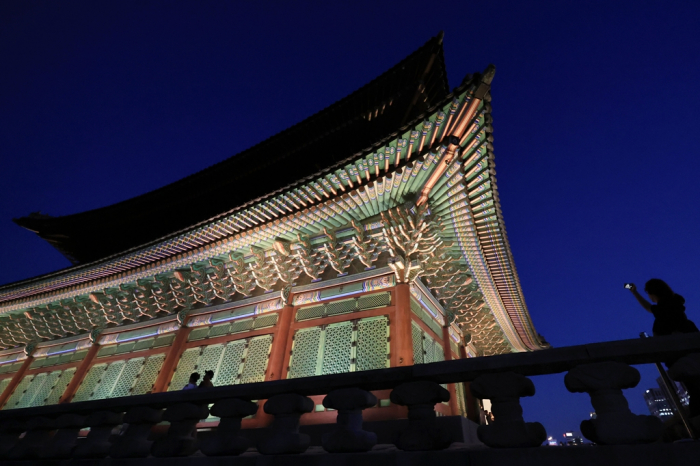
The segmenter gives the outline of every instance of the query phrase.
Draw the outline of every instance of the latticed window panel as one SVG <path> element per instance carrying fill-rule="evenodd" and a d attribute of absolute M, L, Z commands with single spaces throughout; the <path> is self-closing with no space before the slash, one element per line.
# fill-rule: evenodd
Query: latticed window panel
<path fill-rule="evenodd" d="M 249 340 L 245 355 L 245 360 L 240 379 L 241 383 L 251 383 L 264 381 L 264 377 L 267 366 L 272 339 L 272 335 L 263 335 L 265 336 L 256 337 Z"/>
<path fill-rule="evenodd" d="M 356 348 L 356 370 L 360 371 L 384 368 L 389 366 L 389 348 L 388 337 L 389 327 L 387 317 L 381 316 L 379 317 L 360 319 L 357 325 Z"/>
<path fill-rule="evenodd" d="M 14 373 L 15 372 L 20 368 L 23 363 L 21 362 L 16 362 L 18 363 L 0 365 L 0 374 L 10 373 Z"/>
<path fill-rule="evenodd" d="M 326 309 L 327 315 L 334 315 L 356 311 L 357 307 L 357 302 L 355 298 L 350 298 L 331 302 L 326 305 Z"/>
<path fill-rule="evenodd" d="M 144 338 L 146 339 L 137 340 L 135 344 L 133 349 L 134 351 L 138 351 L 148 349 L 150 349 L 153 345 L 155 341 L 155 338 Z"/>
<path fill-rule="evenodd" d="M 210 370 L 216 374 L 224 349 L 224 344 L 218 344 L 216 345 L 211 345 L 204 347 L 198 360 L 196 369 L 203 378 L 205 371 Z"/>
<path fill-rule="evenodd" d="M 211 338 L 228 334 L 230 331 L 231 324 L 229 323 L 225 323 L 223 324 L 215 325 L 211 327 L 209 332 L 208 334 L 208 338 Z"/>
<path fill-rule="evenodd" d="M 89 399 L 93 400 L 109 398 L 111 395 L 112 391 L 120 376 L 126 364 L 126 361 L 115 361 L 108 366 L 92 395 Z"/>
<path fill-rule="evenodd" d="M 300 321 L 323 317 L 325 314 L 325 305 L 321 304 L 322 305 L 317 305 L 299 308 L 296 315 L 296 320 Z"/>
<path fill-rule="evenodd" d="M 198 328 L 194 328 L 190 333 L 188 336 L 187 340 L 190 341 L 195 341 L 197 340 L 206 338 L 208 336 L 210 329 L 209 327 L 202 327 Z"/>
<path fill-rule="evenodd" d="M 19 408 L 31 407 L 37 395 L 41 394 L 45 385 L 50 374 L 48 373 L 41 373 L 36 375 L 30 384 L 28 385 L 24 394 L 18 402 L 16 407 Z"/>
<path fill-rule="evenodd" d="M 423 333 L 418 325 L 412 322 L 412 346 L 413 350 L 414 364 L 420 364 L 424 363 L 423 337 Z"/>
<path fill-rule="evenodd" d="M 295 334 L 292 349 L 292 354 L 287 378 L 294 378 L 311 376 L 316 375 L 316 369 L 320 343 L 321 343 L 321 327 L 312 327 L 314 328 L 300 329 Z"/>
<path fill-rule="evenodd" d="M 246 344 L 246 340 L 236 340 L 227 344 L 224 351 L 220 366 L 216 372 L 213 381 L 214 385 L 218 386 L 225 385 L 231 385 L 236 383 L 241 368 L 241 364 Z"/>
<path fill-rule="evenodd" d="M 194 371 L 198 359 L 200 354 L 200 348 L 191 348 L 184 351 L 179 361 L 175 372 L 168 388 L 168 391 L 173 391 L 180 390 L 188 383 L 190 374 Z"/>
<path fill-rule="evenodd" d="M 140 357 L 131 359 L 126 362 L 122 371 L 117 379 L 109 396 L 111 398 L 127 396 L 132 394 L 131 389 L 143 367 L 145 359 L 146 358 Z"/>
<path fill-rule="evenodd" d="M 237 333 L 249 331 L 253 329 L 254 321 L 253 319 L 242 319 L 244 320 L 234 321 L 231 325 L 230 333 Z"/>
<path fill-rule="evenodd" d="M 8 386 L 12 378 L 7 378 L 0 380 L 0 394 L 2 394 Z"/>
<path fill-rule="evenodd" d="M 257 329 L 270 327 L 276 325 L 279 315 L 278 313 L 272 313 L 274 314 L 265 315 L 257 317 L 254 321 L 254 328 Z"/>
<path fill-rule="evenodd" d="M 13 393 L 6 404 L 4 409 L 9 409 L 16 408 L 21 399 L 25 394 L 25 392 L 32 382 L 35 377 L 34 375 L 28 375 L 30 376 L 25 376 L 15 389 Z"/>
<path fill-rule="evenodd" d="M 383 292 L 360 296 L 357 301 L 358 308 L 361 310 L 365 310 L 389 306 L 391 302 L 391 294 L 388 292 Z"/>
<path fill-rule="evenodd" d="M 48 397 L 53 390 L 60 377 L 62 371 L 54 371 L 50 373 L 47 373 L 44 382 L 39 388 L 38 386 L 35 394 L 33 398 L 27 405 L 27 407 L 38 406 L 44 406 L 46 403 Z"/>
<path fill-rule="evenodd" d="M 57 404 L 70 383 L 76 371 L 76 368 L 69 368 L 61 373 L 53 389 L 46 399 L 45 405 L 50 405 Z"/>
<path fill-rule="evenodd" d="M 353 326 L 353 322 L 341 322 L 343 323 L 333 324 L 326 327 L 323 344 L 323 354 L 321 374 L 330 374 L 350 372 L 352 359 Z"/>
<path fill-rule="evenodd" d="M 92 366 L 86 375 L 75 395 L 73 401 L 77 402 L 81 401 L 85 401 L 89 399 L 94 391 L 107 368 L 107 364 L 97 364 Z"/>
<path fill-rule="evenodd" d="M 147 393 L 151 391 L 165 359 L 165 354 L 158 354 L 152 356 L 147 359 L 139 376 L 132 390 L 132 395 L 139 395 Z"/>
<path fill-rule="evenodd" d="M 424 308 L 416 301 L 412 297 L 410 306 L 413 313 L 424 323 L 437 335 L 441 335 L 442 331 L 442 328 Z"/>

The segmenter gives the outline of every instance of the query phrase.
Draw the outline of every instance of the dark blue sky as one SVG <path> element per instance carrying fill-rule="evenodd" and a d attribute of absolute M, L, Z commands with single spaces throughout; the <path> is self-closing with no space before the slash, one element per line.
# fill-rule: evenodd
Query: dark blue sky
<path fill-rule="evenodd" d="M 494 63 L 498 69 L 492 88 L 497 176 L 507 229 L 529 309 L 538 330 L 554 347 L 636 337 L 642 329 L 650 332 L 652 321 L 621 284 L 661 277 L 688 300 L 688 316 L 700 324 L 699 252 L 700 144 L 700 2 L 557 2 L 416 2 L 256 2 L 38 2 L 14 0 L 0 3 L 0 283 L 7 283 L 67 267 L 69 263 L 46 243 L 11 223 L 11 219 L 39 210 L 52 215 L 64 215 L 104 206 L 147 192 L 218 162 L 309 116 L 371 80 L 443 29 L 450 86 L 457 86 L 465 75 Z M 587 395 L 566 393 L 562 374 L 533 378 L 539 394 L 523 401 L 526 419 L 541 421 L 552 436 L 574 429 L 592 411 Z M 654 367 L 640 367 L 644 377 L 639 387 L 625 391 L 634 412 L 647 413 L 641 391 L 655 385 Z"/>

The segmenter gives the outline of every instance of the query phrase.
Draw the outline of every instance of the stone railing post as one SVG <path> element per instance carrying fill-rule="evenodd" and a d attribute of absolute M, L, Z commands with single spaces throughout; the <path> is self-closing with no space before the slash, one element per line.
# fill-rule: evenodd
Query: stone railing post
<path fill-rule="evenodd" d="M 26 430 L 25 434 L 9 452 L 6 458 L 11 459 L 25 460 L 28 459 L 36 459 L 40 458 L 39 452 L 47 445 L 51 437 L 52 431 L 56 429 L 55 424 L 55 420 L 45 417 L 36 416 L 29 418 L 26 422 Z"/>
<path fill-rule="evenodd" d="M 175 405 L 168 407 L 163 415 L 163 420 L 171 422 L 166 437 L 155 441 L 151 448 L 152 455 L 156 457 L 167 457 L 188 456 L 195 452 L 198 448 L 198 442 L 196 438 L 196 424 L 202 419 L 207 419 L 209 412 L 207 405 L 200 405 L 192 403 L 180 403 Z"/>
<path fill-rule="evenodd" d="M 216 402 L 211 409 L 211 414 L 220 418 L 219 424 L 215 432 L 210 436 L 201 440 L 200 449 L 206 456 L 236 456 L 246 451 L 250 446 L 250 442 L 247 438 L 240 435 L 241 425 L 242 418 L 255 414 L 258 409 L 258 404 L 238 399 L 227 399 Z"/>
<path fill-rule="evenodd" d="M 663 430 L 663 424 L 657 417 L 648 415 L 635 415 L 629 409 L 628 403 L 622 392 L 623 388 L 633 388 L 639 383 L 640 375 L 636 369 L 624 363 L 609 361 L 599 363 L 583 364 L 572 369 L 565 377 L 566 388 L 571 392 L 587 392 L 591 398 L 591 402 L 596 413 L 596 419 L 582 421 L 580 427 L 581 433 L 588 439 L 598 444 L 609 444 L 607 445 L 650 443 L 660 438 Z"/>
<path fill-rule="evenodd" d="M 82 428 L 87 426 L 86 421 L 88 416 L 76 414 L 65 414 L 60 416 L 55 420 L 54 425 L 58 430 L 54 434 L 46 445 L 39 451 L 39 456 L 43 458 L 62 459 L 71 458 L 73 451 L 77 445 L 79 432 Z"/>
<path fill-rule="evenodd" d="M 398 448 L 405 451 L 426 450 L 434 450 L 447 448 L 452 442 L 450 436 L 438 428 L 436 420 L 435 404 L 449 400 L 449 392 L 437 383 L 426 381 L 418 381 L 401 384 L 391 392 L 390 399 L 392 403 L 408 407 L 408 428 L 402 432 L 397 443 Z"/>
<path fill-rule="evenodd" d="M 267 400 L 264 405 L 264 412 L 275 416 L 271 429 L 271 435 L 258 446 L 258 452 L 267 455 L 297 453 L 303 453 L 308 447 L 310 443 L 309 435 L 299 433 L 299 419 L 302 414 L 312 412 L 315 403 L 310 398 L 296 394 L 283 394 L 274 396 Z"/>
<path fill-rule="evenodd" d="M 362 430 L 363 425 L 362 410 L 377 405 L 377 399 L 372 393 L 356 388 L 332 390 L 323 400 L 323 405 L 327 408 L 338 410 L 336 428 L 331 432 L 323 435 L 322 444 L 325 450 L 332 453 L 351 452 L 363 452 L 371 450 L 377 442 L 377 434 Z"/>
<path fill-rule="evenodd" d="M 545 428 L 538 422 L 525 422 L 522 415 L 523 411 L 520 402 L 521 397 L 534 396 L 535 388 L 531 380 L 522 375 L 510 372 L 504 373 L 488 374 L 477 377 L 470 385 L 471 392 L 477 398 L 490 400 L 492 413 L 495 418 L 487 425 L 480 425 L 477 429 L 477 436 L 485 445 L 496 448 L 533 447 L 541 445 L 547 437 Z"/>
<path fill-rule="evenodd" d="M 122 423 L 123 414 L 109 411 L 96 411 L 88 416 L 85 422 L 86 426 L 91 428 L 86 438 L 77 444 L 73 453 L 73 457 L 78 458 L 90 458 L 94 459 L 107 457 L 111 444 L 109 439 L 114 428 Z"/>
<path fill-rule="evenodd" d="M 690 400 L 689 409 L 691 419 L 700 416 L 700 353 L 694 353 L 685 356 L 677 360 L 670 368 L 668 372 L 670 378 L 676 381 L 681 382 L 687 387 Z M 700 430 L 700 419 L 693 421 L 696 430 Z"/>
<path fill-rule="evenodd" d="M 128 458 L 145 457 L 149 455 L 153 442 L 147 439 L 153 426 L 161 421 L 163 411 L 143 406 L 128 409 L 124 416 L 123 420 L 128 426 L 123 434 L 113 441 L 109 454 L 112 458 Z"/>
<path fill-rule="evenodd" d="M 19 436 L 26 430 L 24 421 L 19 420 L 7 420 L 0 423 L 0 459 L 7 458 L 8 453 L 12 450 L 19 440 Z"/>

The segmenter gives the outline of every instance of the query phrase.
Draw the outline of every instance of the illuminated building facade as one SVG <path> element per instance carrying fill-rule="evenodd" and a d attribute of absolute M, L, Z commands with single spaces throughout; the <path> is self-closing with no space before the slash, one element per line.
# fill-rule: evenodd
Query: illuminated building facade
<path fill-rule="evenodd" d="M 0 407 L 10 409 L 183 389 L 191 372 L 215 371 L 214 385 L 240 384 L 354 371 L 364 371 L 461 358 L 537 350 L 548 346 L 535 331 L 526 306 L 503 223 L 493 162 L 490 91 L 494 68 L 469 76 L 450 93 L 446 78 L 440 35 L 370 83 L 308 119 L 223 162 L 163 188 L 108 207 L 64 217 L 32 215 L 15 221 L 48 241 L 75 264 L 68 269 L 0 287 Z M 468 413 L 471 400 L 462 384 L 450 385 L 451 400 L 437 409 L 443 415 Z M 390 404 L 387 393 L 378 392 L 379 405 L 364 412 L 365 419 L 385 419 L 405 416 L 404 408 Z M 303 423 L 321 423 L 332 419 L 317 399 L 317 410 L 304 416 Z M 263 413 L 243 423 L 253 428 L 267 422 Z"/>

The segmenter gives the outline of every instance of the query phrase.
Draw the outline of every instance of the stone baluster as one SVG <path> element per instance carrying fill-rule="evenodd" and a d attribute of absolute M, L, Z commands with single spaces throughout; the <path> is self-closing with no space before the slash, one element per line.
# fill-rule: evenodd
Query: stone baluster
<path fill-rule="evenodd" d="M 145 457 L 149 455 L 153 442 L 147 439 L 153 426 L 161 421 L 163 412 L 162 410 L 141 406 L 128 410 L 124 416 L 123 420 L 128 426 L 125 432 L 114 440 L 108 454 L 113 458 L 128 458 Z"/>
<path fill-rule="evenodd" d="M 71 457 L 78 441 L 79 432 L 82 428 L 87 426 L 87 416 L 76 414 L 65 414 L 60 416 L 55 420 L 54 425 L 58 429 L 47 443 L 38 453 L 41 458 L 65 459 Z"/>
<path fill-rule="evenodd" d="M 163 420 L 171 422 L 165 438 L 157 440 L 153 443 L 151 450 L 152 455 L 156 457 L 167 457 L 188 456 L 195 452 L 198 448 L 198 442 L 196 436 L 196 424 L 202 419 L 207 419 L 209 412 L 207 405 L 200 405 L 192 403 L 180 403 L 168 407 L 163 415 Z"/>
<path fill-rule="evenodd" d="M 242 418 L 255 414 L 258 408 L 258 404 L 238 399 L 225 399 L 215 403 L 211 410 L 211 414 L 220 418 L 219 424 L 215 432 L 211 436 L 201 439 L 200 449 L 206 456 L 236 456 L 246 451 L 250 446 L 250 442 L 247 438 L 240 435 L 241 425 Z"/>
<path fill-rule="evenodd" d="M 583 421 L 580 426 L 581 433 L 588 439 L 598 444 L 614 445 L 619 444 L 636 444 L 653 442 L 661 437 L 663 429 L 663 423 L 655 416 L 645 415 L 635 415 L 629 410 L 628 403 L 621 390 L 634 387 L 639 383 L 640 375 L 636 369 L 620 362 L 604 362 L 580 365 L 571 370 L 565 377 L 565 385 L 570 392 L 586 392 L 590 395 L 592 404 L 597 418 Z"/>
<path fill-rule="evenodd" d="M 336 428 L 331 432 L 323 435 L 322 444 L 325 450 L 332 453 L 355 452 L 363 452 L 371 450 L 377 442 L 377 434 L 362 430 L 362 410 L 376 405 L 377 399 L 372 393 L 356 388 L 332 390 L 323 400 L 323 405 L 327 408 L 338 410 Z"/>
<path fill-rule="evenodd" d="M 311 439 L 308 435 L 299 433 L 299 419 L 302 414 L 312 412 L 315 403 L 310 398 L 296 394 L 281 394 L 272 397 L 266 401 L 263 408 L 266 413 L 275 416 L 271 429 L 270 436 L 258 445 L 258 451 L 266 455 L 297 453 L 303 453 L 308 447 Z"/>
<path fill-rule="evenodd" d="M 690 402 L 689 406 L 690 416 L 693 420 L 696 430 L 700 430 L 700 354 L 694 353 L 682 357 L 672 364 L 668 372 L 669 376 L 674 380 L 684 383 L 688 391 Z"/>
<path fill-rule="evenodd" d="M 56 429 L 55 424 L 55 420 L 46 417 L 36 416 L 28 419 L 26 425 L 26 431 L 24 435 L 11 450 L 7 454 L 7 459 L 19 459 L 23 460 L 30 459 L 38 459 L 40 450 L 49 442 L 52 432 Z"/>
<path fill-rule="evenodd" d="M 477 429 L 477 436 L 485 445 L 496 448 L 531 447 L 540 446 L 547 436 L 545 428 L 539 422 L 525 422 L 522 415 L 523 411 L 520 402 L 521 397 L 531 396 L 535 395 L 535 387 L 531 380 L 524 376 L 511 372 L 481 375 L 470 384 L 471 393 L 477 398 L 490 400 L 493 419 L 488 425 L 480 425 Z"/>
<path fill-rule="evenodd" d="M 26 430 L 25 423 L 21 420 L 14 419 L 10 420 L 7 420 L 0 423 L 0 458 L 6 458 L 8 454 L 15 446 L 19 440 L 19 436 Z"/>
<path fill-rule="evenodd" d="M 418 381 L 401 384 L 392 391 L 390 397 L 391 402 L 400 405 L 408 406 L 408 428 L 402 432 L 396 445 L 399 449 L 407 451 L 424 450 L 434 450 L 447 448 L 452 442 L 451 436 L 438 427 L 436 420 L 435 404 L 445 401 L 449 401 L 449 392 L 437 383 L 426 381 Z"/>
<path fill-rule="evenodd" d="M 73 455 L 76 458 L 90 458 L 94 459 L 107 457 L 111 446 L 110 439 L 112 432 L 118 425 L 122 424 L 123 414 L 109 411 L 96 411 L 88 416 L 85 423 L 90 429 L 87 437 L 76 445 Z"/>

